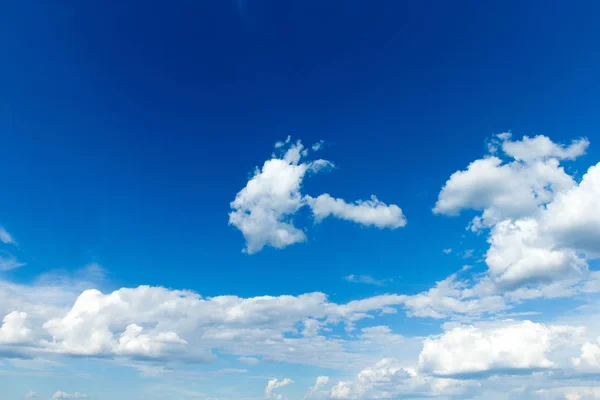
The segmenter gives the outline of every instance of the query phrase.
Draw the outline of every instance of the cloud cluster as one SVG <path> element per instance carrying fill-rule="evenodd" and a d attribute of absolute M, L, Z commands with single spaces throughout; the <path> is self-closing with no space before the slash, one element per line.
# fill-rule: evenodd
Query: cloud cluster
<path fill-rule="evenodd" d="M 275 390 L 288 385 L 294 383 L 294 381 L 288 378 L 286 378 L 280 381 L 277 379 L 273 379 L 269 380 L 265 389 L 265 399 L 285 400 L 286 398 L 280 394 L 274 393 Z"/>
<path fill-rule="evenodd" d="M 490 229 L 488 241 L 490 245 L 485 258 L 490 279 L 503 290 L 511 290 L 527 285 L 553 282 L 566 279 L 585 276 L 589 259 L 597 258 L 600 253 L 600 208 L 595 206 L 600 189 L 600 166 L 591 166 L 579 183 L 566 172 L 561 163 L 566 160 L 572 160 L 585 153 L 589 143 L 587 139 L 574 140 L 570 145 L 560 145 L 543 136 L 512 141 L 510 134 L 501 134 L 491 142 L 491 154 L 470 164 L 466 170 L 453 173 L 440 192 L 438 200 L 433 210 L 438 214 L 455 215 L 466 209 L 472 209 L 482 212 L 471 221 L 470 228 L 474 231 Z"/>
<path fill-rule="evenodd" d="M 572 340 L 576 335 L 581 333 L 581 329 L 565 326 L 549 326 L 529 321 L 506 321 L 498 326 L 483 328 L 472 326 L 458 326 L 437 337 L 429 338 L 425 340 L 423 349 L 419 357 L 419 367 L 421 371 L 441 376 L 454 376 L 462 374 L 491 373 L 498 371 L 504 372 L 514 370 L 519 370 L 523 371 L 548 368 L 555 366 L 554 362 L 548 359 L 548 354 L 558 346 Z"/>
<path fill-rule="evenodd" d="M 444 396 L 448 397 L 466 393 L 472 387 L 477 383 L 448 378 L 441 378 L 425 375 L 411 367 L 403 366 L 398 360 L 387 358 L 381 360 L 373 366 L 364 369 L 358 373 L 356 379 L 352 381 L 339 381 L 332 388 L 330 392 L 330 399 L 367 399 L 390 398 L 415 398 Z"/>
<path fill-rule="evenodd" d="M 241 231 L 246 241 L 245 251 L 250 254 L 258 252 L 268 245 L 280 249 L 306 240 L 306 233 L 294 225 L 293 217 L 302 207 L 307 206 L 311 209 L 316 222 L 330 216 L 367 226 L 395 229 L 407 224 L 401 209 L 394 204 L 388 205 L 380 201 L 373 195 L 370 200 L 348 203 L 342 199 L 333 197 L 325 193 L 315 198 L 301 193 L 303 180 L 307 175 L 317 173 L 333 167 L 333 163 L 323 159 L 307 160 L 310 151 L 319 151 L 324 143 L 318 142 L 309 149 L 305 148 L 300 141 L 292 143 L 289 136 L 285 142 L 277 142 L 275 146 L 277 154 L 273 154 L 271 159 L 264 162 L 262 168 L 256 168 L 255 172 L 244 188 L 238 192 L 234 200 L 230 205 L 232 209 L 229 215 L 229 223 Z"/>

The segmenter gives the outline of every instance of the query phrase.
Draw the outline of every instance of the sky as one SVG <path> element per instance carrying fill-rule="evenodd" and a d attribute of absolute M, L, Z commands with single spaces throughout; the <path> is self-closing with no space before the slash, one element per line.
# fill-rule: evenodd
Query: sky
<path fill-rule="evenodd" d="M 600 43 L 597 2 L 484 2 L 185 0 L 174 2 L 46 2 L 23 0 L 5 4 L 0 15 L 0 346 L 0 400 L 39 399 L 141 400 L 486 399 L 592 400 L 600 398 L 600 116 L 598 110 Z"/>

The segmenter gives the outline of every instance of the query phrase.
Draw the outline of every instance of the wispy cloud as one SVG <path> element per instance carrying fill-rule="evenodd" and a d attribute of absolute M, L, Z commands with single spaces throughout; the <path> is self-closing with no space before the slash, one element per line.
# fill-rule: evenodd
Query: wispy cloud
<path fill-rule="evenodd" d="M 474 253 L 474 249 L 466 249 L 462 255 L 463 260 L 464 259 L 467 259 L 472 257 Z"/>
<path fill-rule="evenodd" d="M 17 245 L 16 241 L 14 239 L 9 233 L 6 229 L 1 226 L 0 227 L 0 242 L 7 244 Z"/>
<path fill-rule="evenodd" d="M 3 272 L 19 268 L 25 265 L 25 263 L 23 263 L 17 260 L 14 256 L 10 255 L 6 256 L 0 255 L 0 272 Z"/>
<path fill-rule="evenodd" d="M 374 277 L 367 275 L 349 275 L 344 277 L 344 280 L 354 283 L 360 283 L 364 284 L 380 286 L 384 286 L 387 282 L 387 281 L 388 280 L 372 278 Z"/>
<path fill-rule="evenodd" d="M 453 250 L 452 248 L 447 248 L 442 250 L 443 254 L 451 254 Z"/>

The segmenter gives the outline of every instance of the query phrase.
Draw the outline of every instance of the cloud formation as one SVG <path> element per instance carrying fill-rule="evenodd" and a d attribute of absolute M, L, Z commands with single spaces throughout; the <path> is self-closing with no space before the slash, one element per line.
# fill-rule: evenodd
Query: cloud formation
<path fill-rule="evenodd" d="M 265 399 L 285 400 L 286 398 L 280 394 L 274 393 L 275 390 L 288 385 L 294 383 L 294 381 L 288 378 L 286 378 L 280 381 L 277 379 L 273 379 L 269 380 L 265 389 Z"/>
<path fill-rule="evenodd" d="M 245 187 L 237 193 L 235 200 L 230 205 L 232 210 L 229 214 L 229 224 L 240 230 L 246 241 L 245 251 L 250 254 L 257 252 L 268 246 L 280 249 L 306 240 L 306 233 L 294 225 L 293 217 L 304 206 L 311 208 L 314 218 L 318 222 L 330 216 L 367 226 L 394 229 L 404 226 L 406 222 L 401 209 L 393 204 L 387 205 L 379 200 L 373 195 L 370 200 L 349 203 L 342 199 L 332 197 L 328 194 L 323 194 L 315 198 L 301 193 L 303 180 L 307 175 L 317 173 L 335 167 L 332 162 L 322 159 L 308 160 L 309 152 L 319 151 L 323 146 L 322 142 L 315 143 L 309 150 L 300 141 L 292 142 L 289 136 L 286 141 L 275 143 L 276 152 L 263 165 L 261 169 L 257 168 Z"/>
<path fill-rule="evenodd" d="M 546 284 L 575 277 L 583 278 L 587 272 L 588 260 L 597 258 L 600 253 L 600 212 L 595 200 L 600 192 L 600 169 L 598 165 L 590 167 L 579 183 L 566 172 L 561 163 L 566 160 L 572 160 L 584 154 L 589 144 L 588 139 L 578 139 L 567 145 L 558 144 L 543 136 L 512 141 L 510 134 L 500 134 L 490 142 L 490 154 L 471 163 L 466 170 L 454 172 L 442 189 L 433 211 L 438 214 L 455 215 L 466 209 L 473 209 L 481 212 L 469 225 L 470 229 L 476 232 L 489 228 L 489 247 L 485 256 L 489 278 L 497 285 L 506 289 L 513 289 L 533 284 Z"/>
<path fill-rule="evenodd" d="M 0 227 L 0 242 L 4 243 L 5 244 L 15 245 L 17 244 L 16 242 L 6 229 L 1 226 Z"/>
<path fill-rule="evenodd" d="M 72 399 L 87 399 L 88 395 L 86 394 L 77 392 L 73 393 L 68 393 L 61 391 L 57 391 L 52 397 L 53 400 Z"/>
<path fill-rule="evenodd" d="M 562 343 L 567 342 L 582 330 L 566 326 L 549 326 L 529 321 L 507 321 L 497 326 L 483 328 L 472 326 L 459 326 L 452 329 L 435 338 L 427 338 L 419 358 L 419 369 L 428 373 L 441 376 L 450 376 L 488 372 L 543 369 L 552 367 L 556 364 L 548 359 L 548 353 Z"/>

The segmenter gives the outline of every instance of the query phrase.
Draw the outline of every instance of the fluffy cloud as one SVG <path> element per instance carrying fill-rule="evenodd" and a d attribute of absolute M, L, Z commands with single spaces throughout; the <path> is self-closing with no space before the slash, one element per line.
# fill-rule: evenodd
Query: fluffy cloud
<path fill-rule="evenodd" d="M 326 396 L 327 392 L 323 391 L 322 388 L 326 385 L 327 385 L 329 381 L 329 377 L 327 376 L 321 376 L 317 377 L 315 385 L 310 388 L 304 397 L 304 399 L 308 399 L 316 397 L 321 397 Z"/>
<path fill-rule="evenodd" d="M 61 391 L 57 391 L 52 397 L 53 400 L 66 399 L 86 399 L 90 396 L 86 395 L 88 394 L 76 392 L 74 393 L 68 393 Z"/>
<path fill-rule="evenodd" d="M 600 162 L 594 166 L 590 167 L 579 184 L 564 192 L 557 194 L 556 198 L 550 203 L 542 213 L 541 222 L 548 234 L 552 236 L 560 248 L 576 249 L 596 257 L 600 255 L 600 208 L 598 204 L 600 197 Z"/>
<path fill-rule="evenodd" d="M 280 381 L 277 379 L 273 379 L 269 380 L 265 389 L 265 398 L 268 399 L 284 400 L 285 398 L 283 395 L 274 393 L 275 390 L 288 385 L 294 383 L 294 381 L 288 378 L 286 378 Z"/>
<path fill-rule="evenodd" d="M 31 336 L 31 330 L 26 325 L 27 313 L 14 311 L 4 317 L 2 326 L 0 328 L 0 344 L 14 344 L 25 343 L 29 341 Z"/>
<path fill-rule="evenodd" d="M 334 198 L 327 194 L 323 194 L 315 198 L 308 196 L 306 198 L 316 220 L 320 221 L 329 216 L 333 216 L 337 218 L 354 222 L 367 226 L 375 226 L 379 228 L 386 228 L 395 229 L 406 225 L 406 220 L 400 208 L 395 205 L 387 205 L 379 200 L 373 195 L 370 200 L 364 201 L 358 201 L 353 204 L 349 204 L 345 200 L 338 198 Z"/>
<path fill-rule="evenodd" d="M 194 292 L 144 286 L 133 288 L 124 288 L 105 294 L 95 289 L 84 290 L 79 296 L 69 292 L 57 293 L 56 298 L 40 293 L 43 289 L 57 292 L 58 288 L 21 288 L 5 285 L 17 295 L 5 297 L 12 300 L 0 306 L 20 308 L 28 312 L 11 312 L 4 320 L 1 331 L 2 344 L 14 343 L 19 351 L 29 356 L 40 356 L 50 354 L 112 358 L 135 360 L 205 362 L 214 360 L 213 350 L 241 357 L 240 361 L 250 364 L 258 363 L 257 356 L 270 361 L 281 361 L 344 369 L 353 368 L 365 360 L 364 351 L 368 348 L 375 349 L 378 344 L 372 343 L 375 333 L 363 329 L 363 335 L 357 341 L 367 347 L 348 347 L 356 338 L 343 339 L 331 337 L 327 334 L 333 326 L 342 323 L 350 333 L 357 321 L 396 312 L 395 307 L 402 305 L 407 296 L 399 295 L 381 295 L 339 304 L 330 302 L 324 293 L 309 293 L 296 296 L 262 296 L 247 298 L 232 296 L 202 297 Z M 73 294 L 71 302 L 62 299 Z M 0 280 L 0 296 L 4 288 Z M 52 303 L 65 304 L 53 307 Z M 388 331 L 390 339 L 395 335 Z"/>
<path fill-rule="evenodd" d="M 489 155 L 470 164 L 465 171 L 458 171 L 451 175 L 441 191 L 433 211 L 440 214 L 455 215 L 465 209 L 481 210 L 483 215 L 475 220 L 474 229 L 481 225 L 489 227 L 507 218 L 516 218 L 530 215 L 536 212 L 538 207 L 551 201 L 556 193 L 573 187 L 575 183 L 572 177 L 559 165 L 561 158 L 556 156 L 555 150 L 547 149 L 545 151 L 528 153 L 524 150 L 515 150 L 512 154 L 518 154 L 522 158 L 507 162 L 495 155 Z M 521 141 L 511 142 L 508 136 L 502 136 L 503 140 L 501 144 L 502 149 L 523 148 L 530 139 L 526 137 Z M 553 146 L 563 148 L 570 154 L 577 155 L 580 151 L 574 151 L 553 143 Z M 572 144 L 578 149 L 587 147 L 587 141 Z M 545 141 L 550 139 L 536 136 L 535 140 Z M 507 156 L 512 158 L 511 153 L 504 151 Z"/>
<path fill-rule="evenodd" d="M 581 350 L 581 355 L 573 360 L 575 365 L 585 367 L 600 367 L 600 336 L 595 343 L 588 342 L 583 344 Z"/>
<path fill-rule="evenodd" d="M 502 145 L 503 152 L 518 161 L 531 161 L 550 158 L 563 159 L 574 159 L 584 154 L 589 146 L 589 141 L 585 138 L 575 140 L 569 145 L 562 145 L 554 143 L 546 136 L 539 135 L 532 138 L 525 135 L 521 141 L 517 141 L 503 140 Z M 504 135 L 499 138 L 507 139 L 511 136 Z"/>
<path fill-rule="evenodd" d="M 490 247 L 486 255 L 486 260 L 490 274 L 496 282 L 504 286 L 512 287 L 531 282 L 548 282 L 560 278 L 564 278 L 575 275 L 584 270 L 587 264 L 574 250 L 557 248 L 548 238 L 543 236 L 542 228 L 537 220 L 533 218 L 526 218 L 515 220 L 506 220 L 499 223 L 493 228 L 489 239 Z"/>
<path fill-rule="evenodd" d="M 5 244 L 10 244 L 14 245 L 18 244 L 16 242 L 6 229 L 4 229 L 1 225 L 0 228 L 0 242 L 4 243 Z"/>
<path fill-rule="evenodd" d="M 229 215 L 229 223 L 239 229 L 246 239 L 246 252 L 253 253 L 260 251 L 266 244 L 276 248 L 282 248 L 292 244 L 304 241 L 306 237 L 303 231 L 295 227 L 291 219 L 303 204 L 303 197 L 300 192 L 302 180 L 309 169 L 314 168 L 318 164 L 306 163 L 300 163 L 303 146 L 298 141 L 289 148 L 282 158 L 274 158 L 266 161 L 261 170 L 257 169 L 254 175 L 244 188 L 237 194 L 235 199 L 231 204 L 232 211 Z"/>
<path fill-rule="evenodd" d="M 447 378 L 437 378 L 420 374 L 416 369 L 404 366 L 397 360 L 388 358 L 380 361 L 372 367 L 363 369 L 354 381 L 340 381 L 331 389 L 330 397 L 334 399 L 365 399 L 388 398 L 400 398 L 450 396 L 464 393 L 475 383 Z"/>
<path fill-rule="evenodd" d="M 245 251 L 251 254 L 260 251 L 267 245 L 276 248 L 283 248 L 306 240 L 306 233 L 294 225 L 293 218 L 299 209 L 307 205 L 312 209 L 315 219 L 319 221 L 328 216 L 332 216 L 365 225 L 394 229 L 405 225 L 406 221 L 400 208 L 393 204 L 389 206 L 372 196 L 371 200 L 361 201 L 350 204 L 342 199 L 335 199 L 326 193 L 315 198 L 301 194 L 303 179 L 310 173 L 316 173 L 334 166 L 332 162 L 321 159 L 308 161 L 309 149 L 304 148 L 300 141 L 292 143 L 289 138 L 283 142 L 277 142 L 275 146 L 280 155 L 273 154 L 271 159 L 265 161 L 261 169 L 257 168 L 245 187 L 237 193 L 235 200 L 230 205 L 232 210 L 229 215 L 229 223 L 241 231 L 246 241 Z M 312 151 L 321 150 L 322 141 L 312 146 Z"/>
<path fill-rule="evenodd" d="M 454 172 L 441 191 L 433 212 L 442 214 L 455 215 L 465 209 L 479 210 L 481 214 L 473 219 L 470 228 L 475 231 L 490 227 L 489 241 L 490 246 L 486 254 L 486 263 L 489 268 L 488 275 L 501 290 L 513 289 L 532 284 L 546 284 L 560 280 L 586 277 L 588 260 L 600 256 L 600 212 L 596 206 L 596 199 L 600 193 L 600 166 L 592 166 L 579 183 L 559 164 L 564 160 L 571 160 L 585 153 L 589 143 L 586 139 L 575 140 L 569 145 L 560 145 L 543 136 L 525 137 L 519 141 L 512 141 L 509 134 L 502 134 L 492 141 L 491 154 L 482 159 L 472 162 L 465 171 Z M 495 154 L 500 148 L 507 161 Z"/>
<path fill-rule="evenodd" d="M 581 329 L 565 326 L 549 326 L 529 321 L 506 321 L 500 325 L 487 328 L 481 328 L 473 326 L 458 326 L 448 331 L 436 338 L 429 338 L 425 340 L 423 349 L 419 357 L 419 369 L 424 372 L 442 376 L 454 376 L 463 374 L 490 373 L 501 371 L 542 369 L 554 367 L 555 363 L 548 358 L 548 353 L 552 350 L 568 341 L 579 333 Z"/>
<path fill-rule="evenodd" d="M 439 319 L 458 314 L 470 315 L 474 316 L 503 310 L 509 307 L 502 296 L 494 295 L 487 295 L 475 292 L 468 286 L 466 282 L 458 280 L 458 276 L 454 274 L 449 277 L 441 281 L 437 282 L 435 286 L 427 291 L 408 297 L 404 300 L 404 305 L 409 315 L 413 316 L 435 318 Z"/>

